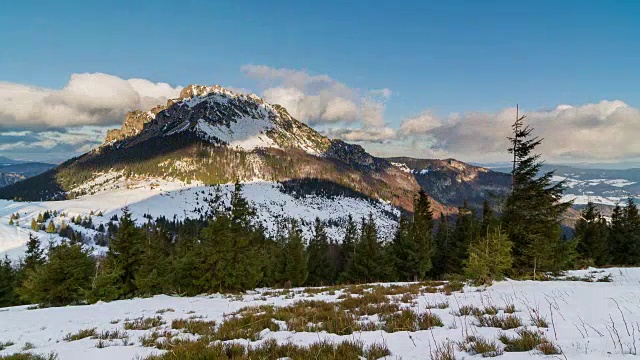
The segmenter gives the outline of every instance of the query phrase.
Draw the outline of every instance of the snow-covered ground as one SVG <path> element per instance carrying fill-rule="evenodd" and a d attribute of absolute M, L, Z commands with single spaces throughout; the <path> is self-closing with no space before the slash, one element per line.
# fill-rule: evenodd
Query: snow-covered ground
<path fill-rule="evenodd" d="M 154 219 L 163 215 L 169 219 L 197 218 L 208 209 L 205 198 L 212 199 L 215 188 L 196 183 L 187 183 L 157 179 L 146 179 L 128 180 L 118 178 L 117 174 L 110 173 L 101 176 L 83 186 L 89 194 L 72 200 L 39 202 L 19 202 L 0 200 L 0 255 L 6 253 L 14 259 L 22 254 L 30 232 L 31 219 L 48 210 L 65 214 L 54 219 L 55 224 L 59 225 L 63 222 L 70 225 L 71 217 L 102 213 L 104 216 L 92 216 L 92 222 L 97 227 L 101 223 L 106 224 L 114 214 L 121 214 L 123 208 L 128 207 L 138 222 L 143 223 L 147 221 L 142 215 L 149 214 Z M 384 238 L 390 236 L 395 229 L 396 223 L 388 214 L 398 212 L 392 206 L 380 202 L 374 203 L 359 199 L 344 197 L 329 198 L 310 196 L 297 198 L 281 191 L 281 184 L 262 181 L 244 183 L 243 194 L 256 208 L 258 220 L 271 232 L 275 232 L 277 220 L 288 217 L 294 217 L 309 225 L 318 217 L 322 220 L 343 221 L 350 213 L 356 221 L 372 213 Z M 233 183 L 219 186 L 220 193 L 228 203 L 229 195 L 233 190 Z M 342 227 L 333 226 L 328 228 L 329 235 L 337 239 L 342 237 Z M 47 234 L 41 231 L 39 235 L 45 244 L 60 239 L 55 235 Z M 18 212 L 20 216 L 18 225 L 9 225 L 10 215 Z M 80 230 L 89 235 L 96 233 L 75 225 L 74 230 Z M 307 236 L 311 226 L 303 226 Z"/>
<path fill-rule="evenodd" d="M 442 319 L 444 326 L 416 332 L 401 331 L 390 333 L 381 330 L 357 332 L 344 336 L 321 332 L 263 331 L 261 340 L 274 339 L 281 343 L 309 344 L 321 340 L 340 341 L 350 339 L 362 340 L 365 344 L 385 343 L 392 354 L 386 359 L 428 359 L 430 351 L 438 343 L 461 340 L 468 335 L 478 335 L 494 341 L 502 330 L 488 327 L 476 327 L 474 316 L 456 316 L 451 314 L 464 305 L 504 307 L 509 304 L 515 305 L 516 314 L 529 329 L 537 329 L 562 350 L 565 354 L 546 357 L 535 351 L 518 353 L 506 352 L 499 358 L 510 359 L 552 358 L 569 359 L 625 359 L 640 346 L 640 268 L 602 270 L 594 274 L 597 278 L 611 273 L 613 282 L 550 281 L 546 282 L 506 280 L 487 288 L 464 287 L 463 292 L 455 292 L 448 296 L 442 293 L 420 293 L 412 307 L 412 311 L 423 312 L 430 304 L 449 302 L 449 308 L 429 310 Z M 20 352 L 27 342 L 36 347 L 28 351 L 45 354 L 55 352 L 62 360 L 85 359 L 135 359 L 161 350 L 142 347 L 139 338 L 153 330 L 126 330 L 129 339 L 125 344 L 120 340 L 108 342 L 109 347 L 97 348 L 98 340 L 88 338 L 69 342 L 62 339 L 68 334 L 95 327 L 98 331 L 122 329 L 125 319 L 160 316 L 167 323 L 156 330 L 170 330 L 172 320 L 199 316 L 204 320 L 223 321 L 223 316 L 246 306 L 271 304 L 283 306 L 302 300 L 339 301 L 340 291 L 311 294 L 297 288 L 295 296 L 267 293 L 263 289 L 240 297 L 219 295 L 192 297 L 156 296 L 152 298 L 127 300 L 83 306 L 29 310 L 26 306 L 0 309 L 0 342 L 13 342 L 0 355 Z M 547 320 L 548 328 L 535 328 L 530 325 L 530 313 L 536 310 Z M 456 350 L 457 359 L 477 358 L 463 352 Z M 575 276 L 590 275 L 588 270 L 569 272 Z M 508 334 L 515 334 L 515 330 L 504 330 Z"/>

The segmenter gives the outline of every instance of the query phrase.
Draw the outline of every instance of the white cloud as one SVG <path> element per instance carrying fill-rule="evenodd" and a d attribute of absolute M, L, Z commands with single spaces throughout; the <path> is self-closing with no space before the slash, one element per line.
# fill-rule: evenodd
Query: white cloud
<path fill-rule="evenodd" d="M 245 75 L 258 81 L 264 89 L 262 95 L 267 102 L 281 104 L 296 118 L 312 125 L 344 123 L 349 124 L 361 123 L 363 127 L 381 129 L 385 127 L 384 115 L 385 107 L 384 103 L 393 93 L 387 88 L 368 91 L 361 91 L 352 88 L 326 75 L 312 75 L 300 70 L 274 68 L 263 65 L 245 65 L 241 69 Z"/>
<path fill-rule="evenodd" d="M 385 128 L 363 129 L 353 129 L 349 128 L 329 129 L 323 132 L 325 136 L 336 139 L 341 139 L 346 141 L 359 142 L 386 142 L 395 138 L 397 133 L 395 129 L 384 127 Z"/>
<path fill-rule="evenodd" d="M 65 87 L 60 90 L 43 88 L 5 82 L 0 82 L 0 126 L 9 126 L 13 128 L 58 127 L 81 125 L 113 125 L 121 123 L 124 115 L 127 111 L 138 109 L 148 109 L 156 105 L 164 103 L 170 98 L 177 97 L 182 87 L 173 87 L 165 83 L 156 83 L 143 79 L 124 79 L 111 75 L 99 73 L 86 73 L 82 74 L 73 74 Z"/>
<path fill-rule="evenodd" d="M 620 160 L 640 157 L 640 144 L 637 140 L 637 135 L 640 131 L 640 110 L 629 106 L 620 100 L 606 101 L 578 106 L 560 105 L 550 110 L 528 111 L 521 112 L 527 116 L 525 122 L 535 128 L 534 135 L 545 138 L 538 150 L 544 158 L 556 161 Z M 507 160 L 508 137 L 510 133 L 510 126 L 516 118 L 516 108 L 507 108 L 493 113 L 473 112 L 451 115 L 445 118 L 439 118 L 428 112 L 404 120 L 399 128 L 407 146 L 407 152 L 411 152 L 412 143 L 429 144 L 428 150 L 447 154 L 467 160 L 486 161 Z"/>

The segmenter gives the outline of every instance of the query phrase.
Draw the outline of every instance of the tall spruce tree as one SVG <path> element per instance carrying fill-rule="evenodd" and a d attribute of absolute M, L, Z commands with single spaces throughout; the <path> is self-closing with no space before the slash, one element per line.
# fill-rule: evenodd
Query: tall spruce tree
<path fill-rule="evenodd" d="M 302 286 L 305 282 L 309 273 L 308 270 L 308 259 L 302 234 L 302 231 L 295 220 L 291 220 L 287 237 L 285 241 L 282 253 L 280 269 L 278 277 L 283 284 L 293 286 Z"/>
<path fill-rule="evenodd" d="M 45 261 L 44 250 L 41 245 L 41 242 L 38 236 L 30 233 L 29 235 L 29 239 L 27 243 L 27 248 L 25 252 L 25 256 L 22 262 L 21 269 L 24 272 L 32 271 L 46 262 Z"/>
<path fill-rule="evenodd" d="M 540 155 L 533 153 L 536 147 L 541 144 L 542 139 L 531 136 L 533 129 L 523 124 L 523 116 L 517 119 L 513 126 L 513 136 L 509 138 L 513 145 L 508 151 L 514 155 L 514 168 L 512 172 L 513 183 L 512 191 L 505 201 L 503 217 L 505 228 L 514 246 L 514 264 L 519 272 L 531 272 L 535 279 L 537 272 L 554 271 L 561 270 L 568 260 L 555 256 L 559 254 L 569 254 L 572 242 L 562 242 L 562 233 L 561 222 L 565 211 L 571 206 L 571 202 L 562 202 L 561 200 L 565 184 L 561 182 L 553 184 L 552 179 L 554 171 L 538 175 L 543 164 L 540 160 Z"/>
<path fill-rule="evenodd" d="M 430 201 L 425 192 L 421 189 L 414 201 L 414 211 L 413 222 L 410 233 L 410 237 L 411 241 L 415 242 L 415 246 L 416 252 L 413 260 L 407 259 L 415 264 L 412 273 L 414 280 L 423 279 L 432 267 L 432 263 L 431 259 L 434 253 L 435 248 L 433 236 L 434 222 Z"/>
<path fill-rule="evenodd" d="M 452 254 L 450 251 L 453 231 L 450 225 L 450 220 L 448 216 L 442 213 L 441 212 L 435 239 L 435 252 L 432 259 L 433 263 L 432 274 L 436 277 L 441 277 L 446 274 L 451 274 L 453 269 L 452 262 Z"/>
<path fill-rule="evenodd" d="M 137 288 L 135 282 L 136 274 L 140 267 L 142 255 L 142 243 L 145 238 L 143 230 L 136 225 L 128 208 L 124 208 L 119 222 L 118 229 L 109 244 L 109 247 L 105 261 L 105 275 L 109 275 L 118 274 L 113 285 L 121 289 L 122 293 L 120 296 L 130 296 L 136 293 Z"/>
<path fill-rule="evenodd" d="M 613 259 L 613 263 L 617 265 L 636 265 L 640 264 L 640 216 L 636 205 L 633 199 L 629 198 L 625 207 L 617 205 L 614 209 L 611 218 L 611 222 L 609 230 L 609 238 L 611 253 Z"/>
<path fill-rule="evenodd" d="M 414 280 L 420 267 L 419 260 L 420 249 L 417 242 L 412 235 L 413 222 L 409 220 L 402 214 L 395 235 L 391 244 L 390 253 L 395 278 L 405 281 L 410 281 Z"/>
<path fill-rule="evenodd" d="M 325 284 L 333 283 L 335 275 L 335 270 L 334 265 L 329 256 L 329 239 L 324 226 L 318 217 L 316 218 L 314 226 L 313 236 L 310 240 L 307 248 L 308 258 L 308 275 L 306 283 L 315 286 L 327 285 Z"/>
<path fill-rule="evenodd" d="M 471 243 L 479 237 L 479 223 L 474 212 L 469 206 L 467 201 L 465 200 L 462 206 L 458 208 L 458 212 L 451 238 L 451 240 L 446 258 L 448 273 L 461 273 L 463 268 L 463 262 L 468 256 L 467 251 Z"/>
<path fill-rule="evenodd" d="M 351 282 L 354 280 L 349 278 L 349 274 L 348 269 L 353 266 L 353 257 L 355 253 L 355 247 L 358 237 L 358 230 L 357 225 L 351 214 L 349 214 L 346 222 L 344 236 L 340 248 L 339 276 L 339 282 Z"/>
<path fill-rule="evenodd" d="M 602 266 L 609 263 L 608 225 L 606 219 L 602 215 L 593 202 L 589 202 L 582 211 L 580 219 L 576 222 L 574 236 L 577 240 L 577 251 L 582 259 L 591 259 L 595 265 Z"/>
<path fill-rule="evenodd" d="M 347 269 L 348 277 L 354 281 L 361 282 L 371 282 L 381 280 L 384 276 L 384 268 L 380 265 L 385 263 L 384 255 L 381 243 L 378 238 L 377 228 L 372 213 L 367 219 L 362 219 L 362 223 L 361 227 L 360 236 L 355 245 L 354 255 L 351 264 Z"/>
<path fill-rule="evenodd" d="M 169 292 L 171 283 L 170 278 L 171 271 L 170 267 L 171 241 L 170 235 L 165 231 L 156 227 L 152 227 L 147 231 L 145 240 L 141 245 L 142 250 L 140 266 L 135 277 L 135 284 L 138 290 L 141 295 L 151 295 Z"/>
<path fill-rule="evenodd" d="M 17 271 L 6 254 L 4 259 L 0 260 L 0 307 L 6 307 L 20 304 L 16 291 L 18 280 L 18 276 Z"/>

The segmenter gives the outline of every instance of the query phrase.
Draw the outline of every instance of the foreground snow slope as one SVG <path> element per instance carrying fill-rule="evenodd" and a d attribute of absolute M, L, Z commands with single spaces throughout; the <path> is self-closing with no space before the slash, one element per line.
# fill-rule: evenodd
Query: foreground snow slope
<path fill-rule="evenodd" d="M 425 293 L 418 296 L 412 311 L 424 311 L 428 304 L 449 301 L 449 308 L 430 310 L 442 319 L 444 326 L 423 331 L 387 333 L 383 330 L 359 332 L 346 336 L 323 333 L 298 333 L 286 331 L 271 332 L 265 331 L 261 341 L 272 338 L 283 343 L 309 344 L 325 338 L 334 341 L 355 339 L 370 343 L 385 343 L 392 354 L 388 359 L 426 359 L 436 343 L 462 340 L 467 333 L 495 340 L 500 330 L 496 328 L 476 327 L 473 316 L 455 316 L 451 313 L 466 305 L 485 306 L 493 304 L 499 307 L 514 303 L 516 314 L 530 328 L 529 312 L 534 309 L 547 319 L 549 326 L 540 330 L 564 351 L 564 355 L 550 356 L 546 358 L 589 359 L 625 359 L 640 345 L 640 290 L 638 286 L 640 279 L 640 268 L 628 269 L 611 269 L 596 273 L 598 277 L 611 273 L 614 282 L 585 282 L 563 281 L 538 282 L 504 281 L 485 289 L 466 287 L 463 291 L 448 296 L 441 293 Z M 62 360 L 87 359 L 135 359 L 161 350 L 141 347 L 139 337 L 151 331 L 128 331 L 129 341 L 126 346 L 121 341 L 111 342 L 107 348 L 96 348 L 97 340 L 89 339 L 67 342 L 62 339 L 66 334 L 95 327 L 98 331 L 123 329 L 123 319 L 130 318 L 160 316 L 167 322 L 160 329 L 170 326 L 173 319 L 201 316 L 206 320 L 221 321 L 223 316 L 249 305 L 273 304 L 283 306 L 304 299 L 337 301 L 342 291 L 307 294 L 298 288 L 295 297 L 275 294 L 265 294 L 263 290 L 241 297 L 218 295 L 187 298 L 160 296 L 83 306 L 29 310 L 25 307 L 0 309 L 0 342 L 10 341 L 16 343 L 0 353 L 4 355 L 19 352 L 28 341 L 36 347 L 31 352 L 44 353 L 56 352 Z M 508 359 L 545 358 L 535 351 L 519 353 L 506 352 L 499 358 Z M 472 358 L 469 354 L 456 351 L 457 359 Z M 576 271 L 570 275 L 584 276 L 588 271 Z M 506 334 L 514 334 L 514 330 L 506 330 Z M 164 309 L 173 309 L 167 312 L 158 311 Z"/>
<path fill-rule="evenodd" d="M 143 214 L 150 214 L 153 219 L 161 216 L 182 219 L 186 217 L 199 218 L 201 213 L 206 212 L 207 204 L 206 198 L 212 198 L 215 192 L 215 188 L 195 183 L 188 184 L 177 181 L 168 181 L 157 179 L 124 180 L 113 174 L 107 174 L 83 186 L 87 188 L 100 188 L 98 192 L 72 200 L 40 202 L 19 202 L 0 200 L 0 255 L 6 253 L 14 259 L 22 254 L 30 231 L 30 220 L 46 210 L 56 211 L 65 215 L 55 218 L 54 222 L 59 225 L 63 222 L 70 225 L 71 217 L 102 213 L 104 216 L 93 216 L 92 220 L 96 227 L 103 223 L 107 223 L 113 214 L 121 214 L 122 208 L 128 207 L 139 223 L 147 222 Z M 328 198 L 315 196 L 295 197 L 281 191 L 281 185 L 273 182 L 255 181 L 244 184 L 243 195 L 256 207 L 258 219 L 271 233 L 275 232 L 278 218 L 294 217 L 309 225 L 318 217 L 323 220 L 343 221 L 349 213 L 357 220 L 372 213 L 383 236 L 389 236 L 394 232 L 396 222 L 388 215 L 398 212 L 392 206 L 379 202 L 370 202 L 360 199 L 344 197 Z M 234 186 L 229 184 L 220 186 L 220 192 L 228 205 L 229 195 Z M 341 227 L 331 226 L 328 230 L 330 235 L 339 239 L 342 235 Z M 51 240 L 60 240 L 57 236 L 39 232 L 44 244 Z M 10 216 L 16 212 L 20 214 L 19 225 L 9 225 Z M 90 237 L 96 232 L 77 226 L 73 228 L 82 231 Z M 304 226 L 304 230 L 308 231 L 311 226 Z"/>

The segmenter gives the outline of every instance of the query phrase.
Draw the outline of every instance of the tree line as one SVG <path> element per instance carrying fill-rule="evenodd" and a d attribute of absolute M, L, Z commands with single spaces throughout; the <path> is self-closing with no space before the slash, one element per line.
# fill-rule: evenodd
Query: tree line
<path fill-rule="evenodd" d="M 514 125 L 511 152 L 514 156 L 513 189 L 507 198 L 493 203 L 487 200 L 479 214 L 464 204 L 453 217 L 442 214 L 435 219 L 427 194 L 420 190 L 415 198 L 413 213 L 401 215 L 395 235 L 390 241 L 381 241 L 373 215 L 362 219 L 346 218 L 341 239 L 331 239 L 324 223 L 317 218 L 312 226 L 310 238 L 306 242 L 300 223 L 293 219 L 280 221 L 272 237 L 256 220 L 256 213 L 242 193 L 242 184 L 236 184 L 228 207 L 219 207 L 219 198 L 208 199 L 211 210 L 200 219 L 170 220 L 162 218 L 138 226 L 126 208 L 116 226 L 110 227 L 107 252 L 102 256 L 93 255 L 90 249 L 74 238 L 49 246 L 46 256 L 36 235 L 30 237 L 24 258 L 16 265 L 7 258 L 0 262 L 0 307 L 31 302 L 51 306 L 163 294 L 193 295 L 227 291 L 234 292 L 261 287 L 288 287 L 364 283 L 380 281 L 411 281 L 427 279 L 466 278 L 477 284 L 486 284 L 506 276 L 541 279 L 548 274 L 583 265 L 640 265 L 640 214 L 631 199 L 624 208 L 617 206 L 609 223 L 592 204 L 588 204 L 576 226 L 574 239 L 566 239 L 562 233 L 562 220 L 571 203 L 561 202 L 564 183 L 552 184 L 553 172 L 539 175 L 542 162 L 534 150 L 541 140 L 531 136 L 532 129 L 523 125 L 520 118 Z"/>

